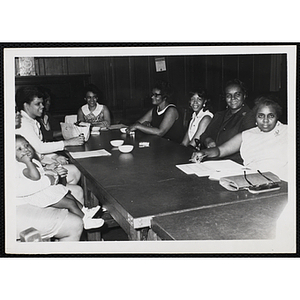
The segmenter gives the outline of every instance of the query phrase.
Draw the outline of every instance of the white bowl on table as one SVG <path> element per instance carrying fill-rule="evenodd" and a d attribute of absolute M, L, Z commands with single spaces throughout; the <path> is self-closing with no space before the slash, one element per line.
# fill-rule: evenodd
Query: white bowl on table
<path fill-rule="evenodd" d="M 127 128 L 125 127 L 121 128 L 120 129 L 121 133 L 126 133 Z"/>
<path fill-rule="evenodd" d="M 118 147 L 122 145 L 123 145 L 124 141 L 125 140 L 111 140 L 110 142 L 113 147 Z"/>
<path fill-rule="evenodd" d="M 119 146 L 119 151 L 123 153 L 128 153 L 132 151 L 134 147 L 133 145 L 123 145 Z"/>

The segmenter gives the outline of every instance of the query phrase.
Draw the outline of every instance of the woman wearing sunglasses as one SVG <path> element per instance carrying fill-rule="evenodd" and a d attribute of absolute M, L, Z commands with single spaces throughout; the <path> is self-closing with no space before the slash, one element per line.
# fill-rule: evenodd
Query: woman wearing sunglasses
<path fill-rule="evenodd" d="M 127 133 L 139 130 L 147 134 L 157 135 L 176 142 L 181 143 L 184 134 L 184 130 L 182 117 L 174 104 L 169 103 L 170 91 L 169 86 L 164 82 L 156 84 L 152 91 L 151 100 L 152 98 L 152 103 L 155 107 L 149 111 L 141 118 L 135 123 L 127 128 Z"/>

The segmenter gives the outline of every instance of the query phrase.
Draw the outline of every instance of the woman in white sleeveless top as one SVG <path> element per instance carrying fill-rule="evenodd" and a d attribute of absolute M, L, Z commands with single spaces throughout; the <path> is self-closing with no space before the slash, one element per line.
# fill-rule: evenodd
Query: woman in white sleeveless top
<path fill-rule="evenodd" d="M 182 141 L 182 145 L 187 146 L 191 146 L 196 147 L 195 139 L 199 139 L 201 135 L 205 130 L 212 119 L 213 115 L 207 108 L 207 101 L 208 101 L 205 89 L 200 88 L 196 91 L 191 93 L 190 106 L 193 111 L 192 117 L 189 124 L 188 129 Z"/>

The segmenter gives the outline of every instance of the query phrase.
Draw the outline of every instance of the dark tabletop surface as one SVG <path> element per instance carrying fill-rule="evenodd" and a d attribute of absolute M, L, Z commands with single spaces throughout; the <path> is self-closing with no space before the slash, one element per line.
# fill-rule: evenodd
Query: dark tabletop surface
<path fill-rule="evenodd" d="M 282 196 L 278 196 L 250 201 L 240 202 L 232 204 L 210 208 L 200 209 L 181 213 L 157 217 L 152 218 L 152 229 L 162 240 L 224 240 L 271 239 L 276 238 L 276 221 L 287 203 L 287 198 Z"/>
<path fill-rule="evenodd" d="M 135 219 L 160 215 L 227 203 L 264 198 L 278 194 L 287 195 L 287 184 L 282 182 L 281 190 L 263 195 L 254 195 L 246 191 L 232 192 L 226 190 L 216 181 L 212 181 L 205 177 L 198 177 L 194 175 L 188 175 L 178 169 L 175 165 L 188 163 L 193 150 L 162 138 L 144 134 L 137 132 L 134 138 L 127 135 L 121 134 L 119 130 L 102 131 L 100 136 L 91 135 L 90 139 L 84 146 L 68 147 L 69 152 L 88 150 L 105 149 L 113 155 L 109 156 L 77 159 L 74 162 L 85 176 L 94 183 L 97 189 L 105 191 L 107 197 Z M 111 146 L 109 141 L 113 139 L 124 139 L 126 144 L 131 144 L 135 146 L 132 152 L 128 154 L 123 154 Z M 139 148 L 139 142 L 150 142 L 150 148 Z"/>

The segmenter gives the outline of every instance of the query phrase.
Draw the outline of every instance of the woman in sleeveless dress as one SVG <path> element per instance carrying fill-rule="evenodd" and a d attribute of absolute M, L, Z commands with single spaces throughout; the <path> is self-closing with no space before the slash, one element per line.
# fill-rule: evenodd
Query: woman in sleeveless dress
<path fill-rule="evenodd" d="M 152 103 L 155 107 L 149 111 L 135 123 L 127 128 L 127 133 L 137 130 L 139 130 L 147 134 L 157 135 L 176 142 L 181 144 L 184 134 L 183 120 L 181 115 L 174 104 L 169 103 L 168 99 L 169 99 L 170 94 L 168 86 L 163 82 L 157 84 L 152 90 L 152 96 L 151 94 Z"/>
<path fill-rule="evenodd" d="M 86 122 L 91 123 L 92 126 L 98 126 L 101 128 L 108 128 L 110 125 L 111 121 L 110 114 L 108 108 L 104 105 L 100 104 L 97 102 L 99 97 L 100 92 L 96 86 L 91 84 L 87 86 L 85 93 L 85 101 L 88 103 L 84 105 L 78 110 L 77 119 L 77 121 Z"/>

